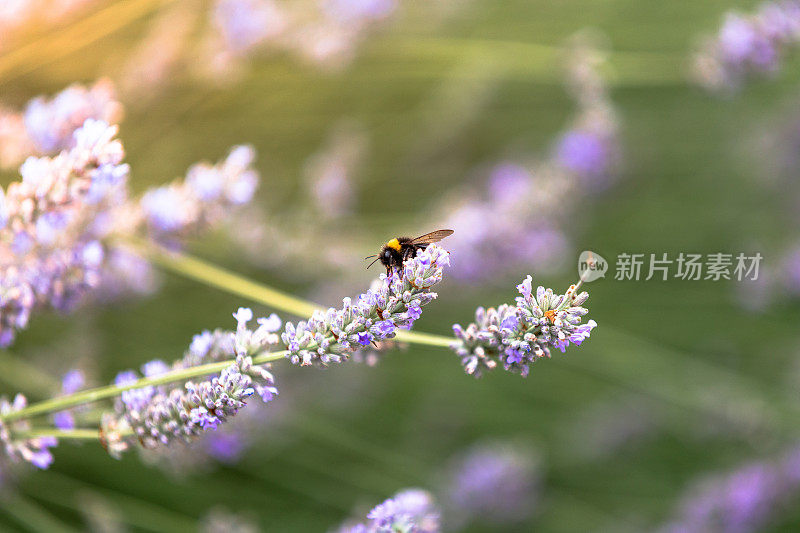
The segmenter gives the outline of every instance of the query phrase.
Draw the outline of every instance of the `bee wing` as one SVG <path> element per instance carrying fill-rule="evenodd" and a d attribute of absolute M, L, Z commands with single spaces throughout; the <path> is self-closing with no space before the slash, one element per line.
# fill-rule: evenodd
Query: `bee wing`
<path fill-rule="evenodd" d="M 437 230 L 423 235 L 413 239 L 410 244 L 428 244 L 440 241 L 455 232 L 452 230 L 446 229 L 444 230 Z"/>

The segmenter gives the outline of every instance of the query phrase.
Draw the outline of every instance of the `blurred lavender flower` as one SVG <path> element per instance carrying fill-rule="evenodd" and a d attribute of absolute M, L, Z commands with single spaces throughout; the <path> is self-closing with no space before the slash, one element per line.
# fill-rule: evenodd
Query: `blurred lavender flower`
<path fill-rule="evenodd" d="M 538 505 L 540 479 L 539 464 L 536 454 L 508 443 L 496 442 L 476 446 L 469 450 L 452 465 L 447 492 L 450 512 L 445 516 L 452 517 L 454 522 L 449 526 L 459 528 L 470 521 L 478 521 L 497 526 L 513 524 L 527 520 L 534 512 Z"/>
<path fill-rule="evenodd" d="M 532 163 L 511 160 L 499 162 L 489 169 L 485 190 L 465 194 L 461 201 L 448 200 L 437 212 L 447 213 L 446 218 L 434 225 L 453 228 L 457 231 L 448 242 L 456 260 L 453 272 L 454 277 L 467 281 L 497 279 L 498 274 L 533 268 L 545 272 L 554 270 L 563 260 L 569 247 L 566 233 L 577 203 L 586 195 L 606 189 L 617 174 L 619 158 L 618 125 L 600 70 L 606 59 L 591 39 L 578 35 L 570 49 L 569 88 L 579 107 L 571 125 L 554 143 L 553 152 L 546 160 Z"/>
<path fill-rule="evenodd" d="M 345 523 L 338 529 L 338 533 L 384 533 L 395 532 L 436 533 L 440 532 L 439 521 L 439 511 L 434 504 L 432 496 L 426 491 L 419 489 L 407 489 L 399 493 L 375 507 L 367 515 L 367 521 L 362 523 Z"/>
<path fill-rule="evenodd" d="M 35 153 L 36 149 L 26 129 L 22 114 L 5 108 L 0 108 L 0 168 L 10 168 L 20 164 L 27 156 Z"/>
<path fill-rule="evenodd" d="M 782 262 L 783 284 L 787 291 L 794 295 L 800 295 L 800 245 L 796 245 L 789 249 Z"/>
<path fill-rule="evenodd" d="M 589 311 L 581 305 L 588 299 L 588 292 L 576 293 L 578 286 L 572 285 L 564 295 L 557 295 L 551 290 L 540 286 L 533 293 L 531 275 L 527 277 L 517 288 L 522 296 L 517 297 L 515 306 L 504 304 L 496 308 L 485 309 L 480 306 L 476 311 L 476 321 L 465 328 L 456 323 L 453 328 L 457 341 L 450 346 L 461 359 L 466 372 L 477 377 L 501 363 L 506 370 L 519 373 L 526 378 L 530 364 L 543 357 L 550 357 L 550 348 L 557 348 L 564 352 L 570 344 L 580 345 L 597 325 L 593 319 L 581 325 L 582 318 Z"/>
<path fill-rule="evenodd" d="M 494 167 L 490 173 L 488 186 L 489 194 L 480 199 L 472 199 L 450 208 L 449 216 L 440 224 L 457 229 L 448 242 L 456 259 L 453 275 L 460 280 L 474 280 L 488 278 L 490 272 L 496 273 L 510 270 L 519 265 L 533 266 L 540 270 L 549 271 L 559 264 L 567 249 L 567 237 L 557 228 L 558 218 L 551 217 L 553 206 L 558 205 L 566 212 L 568 201 L 559 204 L 566 182 L 557 180 L 549 169 L 541 169 L 533 174 L 525 167 L 513 162 L 503 162 Z"/>
<path fill-rule="evenodd" d="M 330 363 L 344 362 L 354 350 L 371 343 L 394 337 L 396 328 L 410 328 L 419 316 L 421 307 L 437 297 L 436 293 L 431 292 L 430 288 L 441 280 L 443 268 L 449 265 L 449 253 L 439 246 L 432 245 L 404 263 L 402 278 L 394 270 L 389 278 L 382 274 L 378 282 L 368 291 L 358 296 L 354 302 L 349 298 L 345 298 L 341 309 L 330 308 L 326 312 L 316 311 L 310 319 L 295 324 L 287 322 L 282 338 L 290 353 L 287 355 L 293 364 L 308 365 L 314 363 L 324 366 Z"/>
<path fill-rule="evenodd" d="M 132 248 L 120 243 L 109 249 L 106 254 L 100 281 L 94 295 L 99 301 L 115 301 L 130 295 L 146 295 L 154 293 L 161 283 L 158 276 L 150 262 Z"/>
<path fill-rule="evenodd" d="M 198 526 L 199 533 L 257 533 L 262 530 L 258 526 L 255 521 L 243 515 L 231 512 L 219 507 L 214 507 L 202 517 Z"/>
<path fill-rule="evenodd" d="M 564 445 L 575 451 L 576 455 L 589 460 L 600 460 L 634 451 L 647 442 L 654 440 L 659 434 L 663 416 L 661 412 L 639 395 L 630 395 L 619 399 L 590 404 L 575 417 L 571 417 L 564 419 L 568 426 Z"/>
<path fill-rule="evenodd" d="M 265 402 L 271 401 L 277 394 L 272 375 L 267 369 L 269 365 L 252 365 L 252 357 L 268 351 L 278 343 L 278 336 L 275 332 L 281 325 L 271 317 L 258 319 L 259 326 L 251 331 L 246 324 L 253 318 L 250 309 L 240 308 L 234 315 L 237 321 L 236 333 L 226 331 L 204 332 L 195 336 L 183 358 L 170 366 L 159 360 L 151 361 L 142 367 L 143 374 L 149 378 L 171 371 L 200 365 L 217 360 L 227 360 L 235 357 L 236 361 L 218 375 L 197 383 L 187 381 L 182 387 L 174 384 L 139 388 L 123 392 L 115 403 L 115 413 L 105 415 L 102 426 L 103 442 L 110 454 L 115 457 L 128 448 L 134 436 L 145 449 L 168 444 L 174 441 L 188 442 L 205 431 L 213 430 L 244 407 L 248 398 L 255 394 Z M 133 370 L 119 373 L 114 383 L 119 385 L 133 382 L 139 378 Z"/>
<path fill-rule="evenodd" d="M 118 123 L 122 116 L 122 106 L 116 99 L 114 85 L 108 79 L 102 79 L 90 88 L 75 84 L 68 87 L 49 100 L 43 97 L 35 98 L 28 103 L 24 113 L 24 121 L 28 134 L 39 152 L 45 154 L 53 153 L 72 147 L 74 142 L 73 133 L 89 119 L 101 120 L 110 124 Z"/>
<path fill-rule="evenodd" d="M 225 46 L 235 55 L 241 55 L 267 40 L 276 37 L 284 28 L 286 24 L 286 16 L 281 10 L 276 3 L 271 0 L 216 0 L 213 10 L 213 20 L 221 35 Z"/>
<path fill-rule="evenodd" d="M 128 531 L 124 518 L 124 514 L 114 502 L 99 494 L 91 490 L 84 489 L 75 494 L 77 507 L 84 519 L 86 531 L 97 533 L 124 533 Z"/>
<path fill-rule="evenodd" d="M 704 477 L 689 487 L 679 506 L 676 519 L 657 531 L 664 533 L 749 533 L 763 530 L 781 509 L 787 506 L 797 495 L 800 484 L 799 454 L 795 449 L 777 461 L 757 461 L 742 466 L 729 473 Z"/>
<path fill-rule="evenodd" d="M 693 71 L 696 81 L 708 89 L 715 91 L 738 88 L 748 76 L 773 73 L 779 69 L 782 56 L 788 49 L 796 46 L 800 37 L 800 3 L 795 0 L 779 0 L 781 1 L 762 2 L 752 14 L 744 14 L 730 12 L 725 15 L 724 21 L 717 35 L 706 40 L 694 58 Z"/>
<path fill-rule="evenodd" d="M 149 101 L 159 94 L 158 88 L 174 79 L 172 75 L 182 63 L 185 54 L 189 52 L 198 21 L 204 15 L 195 2 L 181 2 L 161 8 L 150 23 L 146 34 L 127 59 L 120 75 L 120 86 L 128 101 L 134 101 L 138 104 Z"/>
<path fill-rule="evenodd" d="M 366 141 L 364 133 L 352 125 L 341 125 L 333 133 L 330 139 L 320 152 L 314 155 L 307 161 L 305 171 L 315 211 L 327 219 L 336 219 L 348 213 L 352 208 L 355 194 L 353 176 L 364 156 Z"/>
<path fill-rule="evenodd" d="M 33 99 L 28 103 L 24 112 L 20 113 L 5 109 L 0 109 L 0 167 L 7 168 L 17 166 L 28 156 L 51 155 L 74 146 L 74 133 L 90 118 L 113 124 L 118 122 L 122 117 L 122 106 L 116 99 L 114 84 L 109 79 L 101 79 L 89 88 L 74 83 L 50 99 L 41 96 Z"/>
<path fill-rule="evenodd" d="M 62 380 L 62 385 L 61 394 L 66 395 L 73 394 L 82 388 L 85 383 L 85 375 L 79 370 L 71 370 L 65 374 Z M 73 429 L 75 426 L 75 419 L 71 410 L 57 412 L 53 415 L 53 419 L 55 427 L 62 430 Z"/>
<path fill-rule="evenodd" d="M 259 176 L 250 166 L 254 157 L 252 147 L 235 147 L 224 161 L 214 166 L 202 162 L 191 167 L 184 181 L 150 191 L 138 202 L 129 198 L 127 181 L 130 167 L 123 163 L 124 148 L 115 137 L 118 127 L 89 117 L 79 128 L 77 122 L 87 116 L 98 115 L 118 117 L 121 113 L 109 81 L 102 80 L 90 89 L 72 85 L 50 101 L 43 98 L 33 100 L 26 111 L 24 132 L 39 146 L 34 151 L 63 149 L 57 156 L 29 157 L 20 168 L 21 180 L 0 191 L 0 348 L 13 342 L 16 330 L 25 328 L 33 311 L 48 307 L 61 311 L 71 311 L 90 293 L 106 300 L 123 294 L 151 292 L 155 286 L 154 274 L 147 261 L 115 238 L 141 234 L 143 223 L 147 223 L 152 236 L 175 246 L 182 237 L 218 223 L 231 208 L 251 201 Z"/>
<path fill-rule="evenodd" d="M 258 174 L 251 166 L 256 154 L 251 146 L 235 146 L 226 158 L 213 166 L 207 163 L 197 163 L 188 170 L 185 180 L 149 190 L 141 198 L 142 211 L 149 228 L 155 237 L 162 239 L 168 239 L 194 232 L 213 225 L 223 218 L 229 209 L 250 202 L 259 182 Z"/>
<path fill-rule="evenodd" d="M 266 0 L 216 0 L 211 16 L 216 33 L 207 38 L 208 69 L 218 77 L 229 77 L 243 57 L 262 49 L 272 48 L 291 52 L 320 66 L 330 69 L 338 68 L 348 63 L 355 54 L 355 49 L 372 29 L 392 15 L 396 6 L 395 0 L 327 0 L 316 2 L 295 3 Z"/>
<path fill-rule="evenodd" d="M 54 437 L 34 437 L 18 436 L 19 433 L 25 433 L 31 429 L 30 423 L 26 420 L 18 420 L 11 422 L 4 422 L 0 419 L 0 443 L 2 443 L 4 454 L 14 462 L 25 461 L 41 469 L 47 469 L 54 460 L 49 448 L 55 447 L 58 443 Z M 5 415 L 22 409 L 27 406 L 27 399 L 22 394 L 17 394 L 11 403 L 4 397 L 0 397 L 0 415 Z"/>
<path fill-rule="evenodd" d="M 113 139 L 118 128 L 90 119 L 75 132 L 74 147 L 54 157 L 29 158 L 20 169 L 23 179 L 8 186 L 2 202 L 3 222 L 0 232 L 0 346 L 8 346 L 13 340 L 15 330 L 25 328 L 34 307 L 49 305 L 59 310 L 70 310 L 88 290 L 98 285 L 105 252 L 101 241 L 105 236 L 105 229 L 93 222 L 125 202 L 128 166 L 121 162 L 124 153 L 120 141 Z"/>
<path fill-rule="evenodd" d="M 619 166 L 620 155 L 617 120 L 607 92 L 606 84 L 601 73 L 606 61 L 606 54 L 602 52 L 598 37 L 587 33 L 580 33 L 574 37 L 570 50 L 571 63 L 568 75 L 569 88 L 579 106 L 579 110 L 574 119 L 572 127 L 561 135 L 554 149 L 553 160 L 571 176 L 576 180 L 579 190 L 585 189 L 594 192 L 608 188 Z"/>

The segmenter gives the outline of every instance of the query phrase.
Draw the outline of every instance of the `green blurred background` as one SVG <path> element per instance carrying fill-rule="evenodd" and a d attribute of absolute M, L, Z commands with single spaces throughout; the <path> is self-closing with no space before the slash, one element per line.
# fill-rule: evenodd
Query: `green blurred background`
<path fill-rule="evenodd" d="M 528 379 L 498 371 L 478 381 L 464 374 L 452 352 L 419 346 L 388 354 L 378 366 L 348 365 L 323 371 L 274 366 L 279 387 L 285 378 L 292 386 L 276 401 L 291 406 L 291 415 L 272 425 L 239 464 L 179 477 L 143 463 L 135 452 L 115 462 L 97 444 L 59 446 L 52 469 L 22 477 L 19 491 L 3 501 L 0 529 L 84 529 L 82 509 L 95 500 L 106 502 L 133 531 L 194 530 L 198 518 L 217 505 L 248 515 L 268 531 L 324 531 L 407 486 L 437 489 L 449 458 L 475 442 L 508 437 L 542 456 L 543 483 L 535 517 L 511 531 L 645 531 L 669 519 L 682 490 L 697 476 L 781 452 L 794 444 L 798 402 L 798 302 L 782 300 L 761 312 L 748 311 L 737 302 L 734 282 L 616 281 L 610 276 L 589 286 L 591 315 L 600 325 L 584 346 L 535 365 Z M 726 9 L 753 7 L 755 2 L 703 1 L 474 1 L 466 2 L 440 25 L 431 23 L 423 2 L 402 7 L 402 16 L 362 44 L 353 63 L 339 72 L 323 72 L 282 53 L 252 58 L 240 80 L 229 85 L 209 84 L 179 67 L 160 88 L 127 101 L 121 132 L 136 192 L 181 175 L 194 160 L 220 158 L 232 143 L 253 143 L 263 179 L 258 201 L 266 207 L 282 205 L 281 220 L 298 232 L 311 231 L 300 214 L 302 166 L 343 119 L 357 121 L 371 139 L 352 226 L 318 248 L 319 255 L 358 235 L 352 269 L 367 286 L 361 259 L 392 233 L 422 232 L 439 200 L 477 166 L 500 159 L 510 145 L 544 153 L 574 109 L 561 80 L 559 48 L 577 30 L 596 27 L 609 37 L 611 96 L 619 112 L 624 159 L 624 173 L 609 191 L 585 201 L 577 215 L 573 254 L 589 248 L 612 260 L 618 253 L 763 252 L 767 267 L 796 230 L 782 187 L 769 180 L 759 154 L 759 135 L 783 125 L 798 103 L 799 65 L 791 57 L 777 79 L 752 83 L 734 97 L 715 98 L 687 82 L 686 64 L 700 34 L 715 31 Z M 156 296 L 66 316 L 39 315 L 7 355 L 37 364 L 52 358 L 95 360 L 102 381 L 153 358 L 175 359 L 201 328 L 230 327 L 230 312 L 246 301 L 168 274 Z M 152 9 L 99 32 L 83 46 L 64 46 L 63 35 L 93 10 L 65 24 L 27 32 L 0 53 L 0 94 L 4 104 L 19 107 L 36 94 L 53 94 L 72 82 L 115 76 L 156 14 Z M 512 301 L 521 275 L 463 289 L 445 280 L 439 295 L 415 328 L 448 335 L 452 322 L 469 323 L 475 307 Z M 257 280 L 311 298 L 308 282 L 250 264 L 223 234 L 190 245 L 191 252 Z M 418 140 L 433 121 L 447 123 L 458 108 L 437 107 L 436 94 L 454 83 L 466 92 L 483 86 L 479 107 L 421 153 Z M 611 453 L 591 453 L 592 434 L 604 429 L 622 441 Z M 557 275 L 533 280 L 558 289 L 575 281 L 572 261 Z M 800 526 L 799 510 L 781 516 L 776 531 Z M 318 281 L 332 273 L 312 259 L 303 267 Z M 1 379 L 4 394 L 20 389 L 13 379 Z M 254 305 L 257 316 L 270 310 Z"/>

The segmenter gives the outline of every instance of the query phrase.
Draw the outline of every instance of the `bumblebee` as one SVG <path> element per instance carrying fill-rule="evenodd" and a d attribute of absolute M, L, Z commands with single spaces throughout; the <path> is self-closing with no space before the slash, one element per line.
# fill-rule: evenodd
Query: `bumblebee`
<path fill-rule="evenodd" d="M 431 232 L 415 238 L 403 237 L 397 237 L 392 239 L 383 245 L 379 254 L 366 257 L 365 259 L 376 258 L 367 267 L 371 267 L 379 259 L 386 269 L 388 277 L 391 273 L 392 269 L 396 269 L 402 278 L 403 272 L 403 264 L 405 260 L 415 257 L 418 250 L 424 250 L 428 245 L 440 241 L 455 232 L 452 230 L 446 229 Z"/>

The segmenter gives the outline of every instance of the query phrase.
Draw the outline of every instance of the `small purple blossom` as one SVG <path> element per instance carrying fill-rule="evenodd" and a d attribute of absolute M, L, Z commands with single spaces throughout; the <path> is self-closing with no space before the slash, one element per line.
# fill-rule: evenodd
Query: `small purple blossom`
<path fill-rule="evenodd" d="M 80 370 L 74 369 L 67 372 L 62 379 L 62 394 L 73 394 L 85 386 L 86 380 L 84 373 Z"/>
<path fill-rule="evenodd" d="M 67 430 L 75 428 L 75 421 L 74 417 L 72 413 L 68 411 L 62 411 L 54 414 L 53 417 L 53 422 L 55 427 L 61 430 Z"/>

